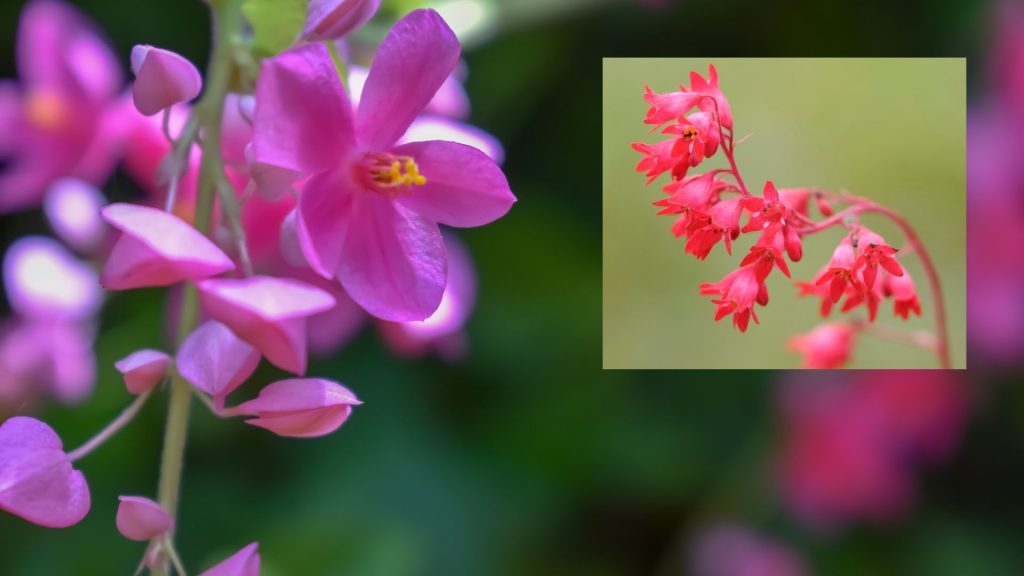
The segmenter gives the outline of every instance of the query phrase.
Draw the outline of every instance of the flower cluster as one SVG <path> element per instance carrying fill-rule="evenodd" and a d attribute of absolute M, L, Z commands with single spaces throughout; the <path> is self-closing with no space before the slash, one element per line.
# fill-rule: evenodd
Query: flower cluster
<path fill-rule="evenodd" d="M 904 254 L 858 220 L 858 213 L 876 212 L 893 220 L 907 232 L 912 252 L 919 254 L 935 286 L 936 276 L 924 248 L 903 219 L 889 209 L 865 199 L 807 187 L 779 188 L 769 179 L 758 196 L 748 189 L 735 162 L 732 111 L 720 88 L 716 69 L 711 65 L 708 80 L 695 71 L 690 73 L 690 87 L 680 84 L 678 92 L 658 93 L 646 86 L 643 98 L 649 106 L 644 122 L 667 137 L 655 143 L 636 142 L 631 146 L 643 156 L 635 168 L 646 176 L 648 186 L 667 173 L 671 181 L 661 187 L 664 197 L 652 203 L 659 208 L 658 214 L 673 216 L 672 235 L 686 239 L 684 251 L 704 261 L 720 242 L 731 256 L 733 243 L 743 234 L 756 234 L 756 238 L 737 268 L 719 281 L 701 284 L 700 293 L 714 298 L 716 322 L 731 315 L 734 326 L 744 333 L 751 322 L 760 323 L 755 307 L 769 304 L 766 280 L 776 268 L 787 278 L 791 276 L 789 264 L 802 260 L 804 238 L 835 226 L 845 226 L 849 231 L 836 248 L 831 259 L 811 282 L 796 282 L 802 295 L 821 297 L 821 317 L 828 317 L 834 305 L 843 299 L 841 311 L 845 313 L 864 305 L 869 321 L 824 325 L 807 334 L 791 338 L 790 347 L 804 355 L 806 368 L 836 368 L 848 361 L 855 333 L 871 331 L 867 324 L 875 322 L 880 302 L 892 299 L 894 315 L 905 320 L 912 314 L 921 315 L 921 307 L 914 281 L 899 259 Z M 938 319 L 943 338 L 937 342 L 917 334 L 903 338 L 935 349 L 944 365 L 948 363 L 942 320 Z M 721 151 L 730 167 L 693 174 L 692 170 Z M 823 220 L 813 221 L 810 209 L 812 199 Z M 834 214 L 835 203 L 850 205 L 846 210 Z"/>
<path fill-rule="evenodd" d="M 73 465 L 127 424 L 151 395 L 167 388 L 170 397 L 164 460 L 182 457 L 171 438 L 184 442 L 190 396 L 198 397 L 217 417 L 247 417 L 247 423 L 282 436 L 303 438 L 327 435 L 344 424 L 361 401 L 341 383 L 306 375 L 309 351 L 328 353 L 339 349 L 370 316 L 378 320 L 384 341 L 398 354 L 417 355 L 432 350 L 455 360 L 466 350 L 461 329 L 473 305 L 477 280 L 466 248 L 442 226 L 473 227 L 494 222 L 516 202 L 499 164 L 504 153 L 496 139 L 465 122 L 468 112 L 458 38 L 434 10 L 415 10 L 399 20 L 383 40 L 368 70 L 339 58 L 334 43 L 372 18 L 380 4 L 377 0 L 312 0 L 295 44 L 259 61 L 254 53 L 240 59 L 236 46 L 216 46 L 207 85 L 193 64 L 170 49 L 137 45 L 129 57 L 135 80 L 124 93 L 118 61 L 81 15 L 57 0 L 35 0 L 26 7 L 19 32 L 19 67 L 24 89 L 0 84 L 0 155 L 9 167 L 0 174 L 0 211 L 30 210 L 43 202 L 54 231 L 80 255 L 43 236 L 15 242 L 4 258 L 4 282 L 14 315 L 0 331 L 0 401 L 18 404 L 29 390 L 46 388 L 65 401 L 84 398 L 96 379 L 92 340 L 104 293 L 155 287 L 170 289 L 177 342 L 166 349 L 129 350 L 115 365 L 135 401 L 83 447 L 67 452 L 51 427 L 30 417 L 11 417 L 0 426 L 0 508 L 50 528 L 74 525 L 88 513 L 91 499 L 85 478 Z M 162 471 L 159 502 L 140 496 L 122 496 L 115 525 L 127 539 L 149 542 L 139 565 L 164 575 L 170 567 L 185 574 L 173 543 L 178 478 Z M 140 201 L 108 203 L 97 189 L 119 159 L 148 195 Z M 203 575 L 257 576 L 260 562 L 255 542 Z M 269 384 L 248 400 L 231 402 L 263 359 L 292 376 Z M 217 24 L 236 34 L 250 33 L 237 0 L 213 4 Z M 239 88 L 223 79 L 244 78 Z M 96 262 L 98 274 L 79 257 Z"/>
<path fill-rule="evenodd" d="M 952 372 L 906 371 L 874 371 L 846 378 L 832 379 L 793 377 L 782 384 L 780 397 L 783 437 L 776 459 L 776 471 L 783 497 L 795 516 L 809 525 L 820 530 L 833 531 L 859 521 L 888 521 L 902 516 L 910 505 L 916 488 L 915 475 L 919 468 L 947 460 L 958 446 L 968 414 L 970 402 L 966 383 Z"/>

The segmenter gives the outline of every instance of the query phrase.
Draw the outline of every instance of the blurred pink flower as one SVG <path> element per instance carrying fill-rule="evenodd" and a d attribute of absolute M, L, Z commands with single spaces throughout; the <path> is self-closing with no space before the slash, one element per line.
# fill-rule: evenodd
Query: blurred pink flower
<path fill-rule="evenodd" d="M 811 526 L 823 530 L 835 530 L 857 521 L 888 522 L 901 517 L 909 507 L 916 491 L 915 472 L 921 463 L 938 461 L 951 456 L 961 435 L 968 411 L 969 401 L 964 381 L 954 373 L 937 371 L 871 371 L 854 375 L 814 376 L 792 376 L 782 384 L 781 397 L 784 434 L 777 462 L 780 486 L 784 499 L 797 517 Z"/>
<path fill-rule="evenodd" d="M 848 323 L 822 323 L 808 333 L 795 335 L 789 339 L 788 344 L 790 348 L 802 354 L 804 358 L 803 367 L 814 369 L 832 369 L 842 367 L 849 360 L 856 332 Z"/>
<path fill-rule="evenodd" d="M 689 573 L 698 576 L 806 576 L 808 572 L 800 556 L 793 550 L 781 543 L 739 525 L 717 524 L 701 532 L 690 545 Z"/>
<path fill-rule="evenodd" d="M 125 538 L 136 541 L 145 541 L 159 536 L 171 529 L 174 523 L 172 518 L 159 504 L 147 498 L 136 496 L 119 496 L 120 503 L 116 515 L 116 525 L 118 530 Z"/>
<path fill-rule="evenodd" d="M 20 88 L 8 81 L 0 82 L 0 157 L 6 161 L 8 167 L 0 173 L 0 213 L 29 209 L 38 205 L 46 189 L 58 178 L 70 176 L 94 183 L 102 183 L 113 169 L 124 126 L 122 110 L 115 102 L 123 80 L 117 60 L 87 21 L 71 7 L 55 0 L 36 0 L 27 4 L 22 13 L 17 36 L 17 62 L 21 83 Z"/>
<path fill-rule="evenodd" d="M 84 476 L 74 468 L 63 450 L 61 440 L 47 424 L 33 418 L 18 416 L 5 421 L 0 427 L 0 508 L 34 523 L 51 528 L 61 528 L 76 524 L 84 518 L 90 507 L 90 495 Z"/>
<path fill-rule="evenodd" d="M 99 249 L 109 229 L 101 218 L 100 211 L 108 202 L 101 191 L 90 183 L 75 179 L 66 178 L 56 181 L 46 192 L 43 206 L 49 223 L 55 234 L 66 243 L 80 253 L 93 254 Z"/>

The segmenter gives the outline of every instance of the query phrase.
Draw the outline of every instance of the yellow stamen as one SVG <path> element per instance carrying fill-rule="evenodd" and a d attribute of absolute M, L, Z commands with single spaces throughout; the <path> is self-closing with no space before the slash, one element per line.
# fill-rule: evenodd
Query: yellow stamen
<path fill-rule="evenodd" d="M 370 170 L 373 182 L 378 186 L 388 188 L 403 186 L 408 187 L 425 185 L 427 180 L 419 171 L 418 166 L 413 158 L 405 156 L 389 156 L 376 159 L 372 164 Z"/>

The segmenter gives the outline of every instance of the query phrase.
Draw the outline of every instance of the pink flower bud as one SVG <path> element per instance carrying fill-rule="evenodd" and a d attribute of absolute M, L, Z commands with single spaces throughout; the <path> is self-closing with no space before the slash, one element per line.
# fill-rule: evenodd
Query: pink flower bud
<path fill-rule="evenodd" d="M 281 436 L 300 437 L 313 437 L 325 435 L 339 428 L 350 415 L 352 407 L 362 404 L 350 390 L 334 382 L 316 378 L 282 380 L 266 386 L 255 399 L 243 403 L 236 408 L 239 412 L 257 416 L 246 423 L 265 428 Z"/>
<path fill-rule="evenodd" d="M 122 373 L 127 390 L 133 395 L 137 395 L 152 389 L 166 376 L 170 358 L 167 354 L 156 350 L 148 349 L 142 349 L 131 354 L 115 363 L 115 368 Z"/>
<path fill-rule="evenodd" d="M 215 321 L 208 321 L 199 327 L 183 342 L 177 355 L 177 369 L 183 378 L 201 390 L 213 396 L 215 404 L 219 407 L 223 406 L 224 398 L 244 382 L 257 367 L 260 356 L 254 348 L 237 337 L 227 326 Z"/>
<path fill-rule="evenodd" d="M 379 8 L 380 0 L 311 0 L 308 7 L 306 24 L 302 36 L 304 40 L 311 41 L 329 40 L 340 38 L 369 21 Z"/>
<path fill-rule="evenodd" d="M 162 210 L 136 205 L 118 203 L 107 206 L 102 212 L 104 219 L 123 233 L 114 246 L 102 271 L 101 284 L 109 290 L 122 290 L 143 287 L 172 285 L 183 280 L 196 280 L 220 274 L 234 268 L 233 262 L 212 242 L 183 220 Z"/>
<path fill-rule="evenodd" d="M 242 549 L 224 561 L 202 573 L 198 576 L 259 576 L 260 570 L 260 557 L 258 553 L 258 543 L 253 542 Z"/>
<path fill-rule="evenodd" d="M 294 280 L 264 276 L 255 276 L 250 278 L 205 280 L 199 284 L 200 298 L 204 308 L 210 316 L 226 325 L 240 338 L 253 345 L 272 363 L 281 368 L 297 374 L 304 374 L 306 366 L 306 317 L 334 308 L 336 300 L 327 292 L 314 286 Z"/>
<path fill-rule="evenodd" d="M 133 99 L 136 107 L 143 115 L 152 116 L 175 104 L 190 101 L 198 95 L 202 86 L 201 76 L 195 66 L 183 57 L 173 52 L 146 45 L 135 45 L 131 53 L 131 68 L 136 77 L 133 87 Z"/>
<path fill-rule="evenodd" d="M 119 496 L 120 504 L 116 516 L 116 525 L 119 532 L 127 539 L 138 541 L 150 540 L 161 535 L 170 530 L 173 525 L 173 520 L 167 512 L 157 503 L 147 498 L 135 496 Z"/>
<path fill-rule="evenodd" d="M 90 497 L 87 484 L 81 472 L 74 469 L 70 460 L 63 450 L 61 440 L 47 424 L 33 418 L 16 416 L 0 425 L 0 508 L 34 523 L 51 528 L 68 527 L 81 521 L 90 509 Z"/>

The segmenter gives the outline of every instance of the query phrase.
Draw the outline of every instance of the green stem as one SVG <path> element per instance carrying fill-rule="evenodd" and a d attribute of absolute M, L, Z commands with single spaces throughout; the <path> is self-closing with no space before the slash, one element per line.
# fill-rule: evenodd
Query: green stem
<path fill-rule="evenodd" d="M 220 134 L 224 103 L 228 91 L 233 62 L 232 41 L 242 32 L 241 0 L 221 0 L 212 4 L 215 36 L 205 95 L 194 111 L 203 129 L 204 140 L 195 210 L 195 227 L 206 235 L 210 233 L 214 196 L 218 183 L 222 177 L 219 153 L 211 154 L 210 150 L 219 151 L 221 144 Z M 158 501 L 172 517 L 176 518 L 191 399 L 190 385 L 174 370 L 172 375 L 158 491 Z M 178 336 L 178 345 L 192 332 L 198 321 L 198 295 L 195 287 L 190 284 L 185 286 Z M 153 569 L 154 576 L 167 576 L 169 567 L 165 563 Z M 168 533 L 168 541 L 173 542 L 173 534 Z"/>

